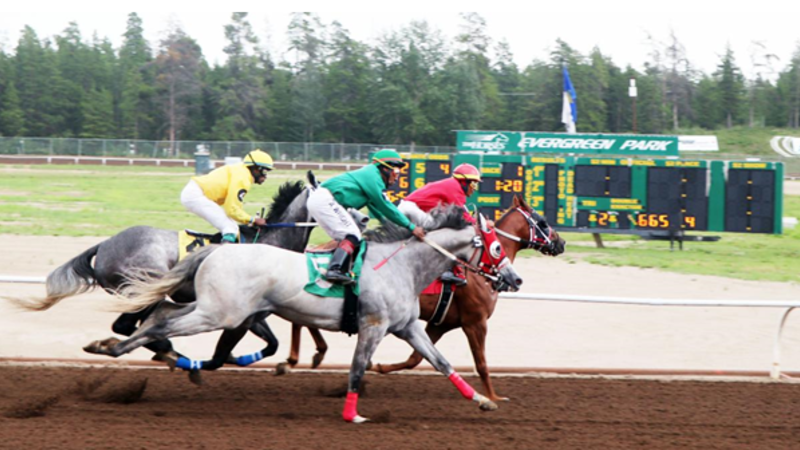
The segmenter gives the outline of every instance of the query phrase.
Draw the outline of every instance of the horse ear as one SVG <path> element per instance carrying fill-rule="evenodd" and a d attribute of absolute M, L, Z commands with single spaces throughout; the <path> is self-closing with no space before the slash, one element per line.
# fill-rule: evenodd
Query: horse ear
<path fill-rule="evenodd" d="M 312 170 L 308 170 L 307 174 L 307 178 L 310 185 L 315 189 L 319 187 L 319 183 L 314 174 Z"/>
<path fill-rule="evenodd" d="M 485 232 L 489 232 L 488 227 L 486 220 L 483 214 L 479 213 L 478 214 L 478 222 L 481 230 Z"/>
<path fill-rule="evenodd" d="M 519 194 L 515 194 L 513 197 L 512 204 L 513 207 L 521 207 L 524 201 L 522 200 L 521 199 Z"/>

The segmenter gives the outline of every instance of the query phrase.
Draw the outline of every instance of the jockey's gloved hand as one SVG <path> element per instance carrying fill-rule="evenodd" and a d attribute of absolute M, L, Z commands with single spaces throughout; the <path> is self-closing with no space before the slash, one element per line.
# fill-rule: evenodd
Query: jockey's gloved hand
<path fill-rule="evenodd" d="M 424 229 L 422 227 L 418 226 L 413 229 L 411 234 L 421 240 L 425 237 L 426 234 Z"/>
<path fill-rule="evenodd" d="M 255 226 L 262 226 L 266 225 L 266 221 L 264 218 L 258 217 L 254 219 L 253 224 Z"/>

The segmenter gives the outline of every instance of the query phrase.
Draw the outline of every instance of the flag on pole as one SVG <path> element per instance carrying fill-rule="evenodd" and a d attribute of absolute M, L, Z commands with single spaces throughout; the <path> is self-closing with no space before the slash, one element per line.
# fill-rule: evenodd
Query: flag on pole
<path fill-rule="evenodd" d="M 565 125 L 567 133 L 576 133 L 577 111 L 576 99 L 577 95 L 573 86 L 566 65 L 563 68 L 563 98 L 562 121 Z"/>

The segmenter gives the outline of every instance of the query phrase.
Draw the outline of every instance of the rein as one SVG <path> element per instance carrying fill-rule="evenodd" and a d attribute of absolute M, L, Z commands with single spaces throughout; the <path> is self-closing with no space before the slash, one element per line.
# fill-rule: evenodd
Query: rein
<path fill-rule="evenodd" d="M 295 228 L 314 227 L 319 224 L 316 222 L 290 222 L 286 223 L 269 223 L 261 226 L 261 228 Z"/>
<path fill-rule="evenodd" d="M 426 237 L 422 239 L 422 241 L 455 263 L 463 267 L 467 270 L 477 274 L 493 281 L 498 281 L 499 278 L 489 274 L 477 267 L 467 262 L 460 259 L 456 256 L 436 243 Z"/>

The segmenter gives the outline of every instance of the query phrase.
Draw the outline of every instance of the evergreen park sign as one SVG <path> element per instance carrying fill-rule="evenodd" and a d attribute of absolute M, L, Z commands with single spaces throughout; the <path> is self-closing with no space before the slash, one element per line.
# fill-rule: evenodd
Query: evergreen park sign
<path fill-rule="evenodd" d="M 457 150 L 461 152 L 466 151 L 475 151 L 497 153 L 570 153 L 619 155 L 678 156 L 678 136 L 585 134 L 491 131 L 459 131 L 457 133 Z"/>

